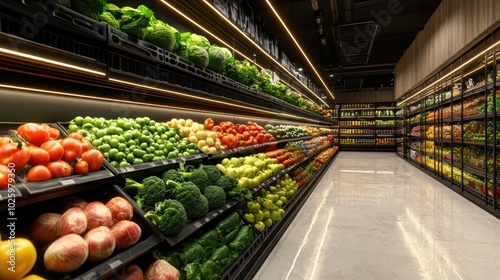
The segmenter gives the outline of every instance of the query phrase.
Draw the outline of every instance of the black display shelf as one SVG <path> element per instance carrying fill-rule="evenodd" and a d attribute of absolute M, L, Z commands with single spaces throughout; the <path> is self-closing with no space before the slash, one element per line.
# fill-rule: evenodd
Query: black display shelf
<path fill-rule="evenodd" d="M 187 223 L 184 227 L 179 233 L 167 236 L 160 231 L 152 222 L 150 219 L 144 218 L 144 222 L 155 232 L 155 234 L 161 238 L 161 240 L 167 243 L 171 246 L 174 246 L 182 242 L 198 231 L 220 215 L 230 212 L 237 205 L 239 201 L 234 199 L 228 199 L 226 204 L 220 208 L 208 212 L 206 216 L 202 218 Z M 125 191 L 119 186 L 115 185 L 115 188 L 120 195 L 127 199 L 132 205 L 137 213 L 142 217 L 144 216 L 145 212 L 137 205 L 132 197 Z"/>
<path fill-rule="evenodd" d="M 134 211 L 132 219 L 141 229 L 141 236 L 135 244 L 128 248 L 121 250 L 116 249 L 110 257 L 102 261 L 96 262 L 85 262 L 83 266 L 74 271 L 67 273 L 56 273 L 47 270 L 44 266 L 42 248 L 47 244 L 41 244 L 33 241 L 37 249 L 38 253 L 37 261 L 29 274 L 35 274 L 48 279 L 79 279 L 83 280 L 96 279 L 102 279 L 109 275 L 113 274 L 117 270 L 133 262 L 162 242 L 150 227 L 146 224 L 137 211 Z M 21 207 L 18 210 L 17 216 L 23 217 L 23 222 L 18 224 L 16 231 L 17 235 L 22 236 L 29 236 L 30 226 L 38 216 L 44 213 L 60 213 L 61 209 L 65 202 L 65 199 L 76 196 L 89 202 L 98 201 L 105 203 L 110 199 L 121 195 L 112 186 L 102 182 L 96 182 L 97 190 L 81 190 L 76 194 L 69 195 L 56 198 Z"/>
<path fill-rule="evenodd" d="M 21 42 L 31 42 L 36 44 L 38 54 L 48 53 L 64 55 L 70 61 L 76 61 L 86 58 L 102 64 L 107 75 L 100 77 L 100 83 L 109 84 L 108 75 L 121 71 L 124 76 L 133 74 L 160 82 L 169 82 L 193 90 L 192 94 L 197 95 L 199 91 L 217 96 L 222 96 L 237 101 L 243 100 L 247 104 L 305 117 L 326 124 L 333 124 L 333 121 L 313 112 L 306 110 L 277 98 L 236 82 L 204 68 L 196 67 L 176 56 L 138 39 L 127 41 L 118 30 L 110 31 L 108 25 L 96 22 L 91 19 L 56 4 L 51 3 L 50 11 L 65 11 L 57 13 L 61 20 L 65 20 L 69 23 L 57 22 L 53 24 L 48 24 L 47 28 L 39 29 L 40 34 L 47 33 L 43 36 L 34 36 L 22 37 L 22 29 L 25 24 L 14 15 L 0 14 L 1 23 L 0 28 L 0 35 L 4 35 L 8 41 Z M 97 33 L 105 37 L 104 46 L 102 41 L 90 40 L 83 35 L 82 26 L 74 25 L 73 20 L 85 26 L 99 26 Z M 11 0 L 2 2 L 7 12 L 13 9 L 32 16 L 40 10 L 29 10 L 26 5 Z M 53 26 L 66 26 L 67 32 L 63 34 L 60 28 L 52 31 L 48 27 Z M 162 76 L 150 74 L 157 73 L 161 68 Z M 86 81 L 91 84 L 98 84 L 94 81 Z M 84 75 L 79 79 L 86 79 Z M 104 31 L 100 31 L 104 25 Z M 147 73 L 148 69 L 154 69 Z"/>

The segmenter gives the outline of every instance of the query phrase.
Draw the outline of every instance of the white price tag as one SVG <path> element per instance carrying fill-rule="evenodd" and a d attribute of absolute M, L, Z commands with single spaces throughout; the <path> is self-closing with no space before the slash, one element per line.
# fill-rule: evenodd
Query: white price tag
<path fill-rule="evenodd" d="M 111 269 L 114 269 L 122 264 L 122 261 L 120 260 L 116 260 L 108 264 Z"/>
<path fill-rule="evenodd" d="M 77 183 L 73 180 L 75 179 L 67 179 L 65 180 L 59 180 L 59 183 L 62 185 L 67 185 L 73 184 Z"/>

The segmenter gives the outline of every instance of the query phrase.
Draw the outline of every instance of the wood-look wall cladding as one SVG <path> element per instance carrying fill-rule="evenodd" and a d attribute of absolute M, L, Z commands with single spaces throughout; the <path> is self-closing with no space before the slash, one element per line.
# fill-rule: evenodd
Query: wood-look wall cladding
<path fill-rule="evenodd" d="M 479 40 L 481 35 L 490 30 L 492 31 L 500 25 L 500 0 L 444 0 L 425 26 L 423 31 L 420 32 L 395 67 L 395 98 L 397 99 L 401 97 L 417 85 L 425 81 L 425 79 L 450 62 L 463 52 L 465 47 Z"/>

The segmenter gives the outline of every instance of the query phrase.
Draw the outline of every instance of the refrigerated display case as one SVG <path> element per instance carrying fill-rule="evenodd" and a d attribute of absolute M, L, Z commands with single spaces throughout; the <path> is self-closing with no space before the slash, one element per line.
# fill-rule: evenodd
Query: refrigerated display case
<path fill-rule="evenodd" d="M 500 94 L 499 85 L 499 38 L 497 30 L 466 52 L 453 62 L 446 66 L 428 81 L 409 93 L 410 99 L 405 101 L 406 113 L 405 157 L 413 164 L 489 212 L 498 217 L 498 194 L 499 186 L 498 169 L 500 161 L 498 157 L 498 116 L 500 109 L 498 102 Z"/>

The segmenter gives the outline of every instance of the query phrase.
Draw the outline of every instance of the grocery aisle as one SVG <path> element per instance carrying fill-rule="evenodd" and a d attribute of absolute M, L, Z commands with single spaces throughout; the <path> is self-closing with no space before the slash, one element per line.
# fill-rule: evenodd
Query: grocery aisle
<path fill-rule="evenodd" d="M 500 258 L 500 221 L 392 153 L 341 152 L 254 278 L 259 280 L 274 279 L 352 279 L 403 279 L 407 280 L 436 279 L 500 279 L 500 266 L 496 263 Z"/>

